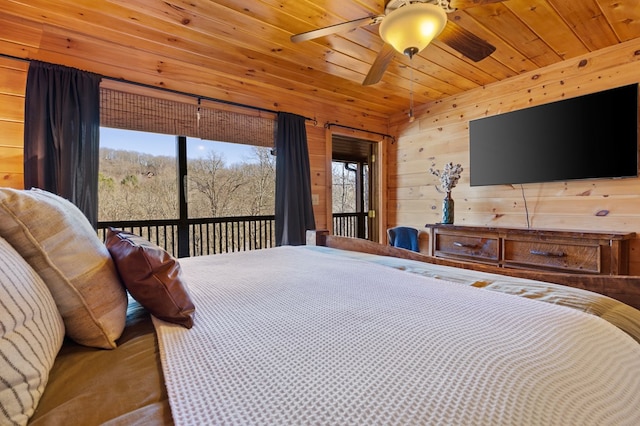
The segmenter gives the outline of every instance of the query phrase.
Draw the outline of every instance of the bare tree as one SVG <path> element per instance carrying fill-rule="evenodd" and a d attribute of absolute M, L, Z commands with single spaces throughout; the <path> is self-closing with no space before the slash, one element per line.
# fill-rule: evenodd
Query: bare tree
<path fill-rule="evenodd" d="M 203 196 L 206 201 L 208 209 L 207 217 L 222 217 L 230 213 L 230 206 L 232 202 L 234 194 L 239 188 L 246 184 L 246 179 L 240 167 L 234 166 L 230 169 L 226 168 L 223 156 L 211 150 L 206 157 L 197 159 L 191 161 L 188 176 L 188 181 L 191 189 L 197 193 Z M 189 196 L 191 196 L 191 190 Z"/>
<path fill-rule="evenodd" d="M 355 169 L 349 166 L 350 163 L 334 161 L 332 164 L 332 207 L 334 213 L 350 213 L 356 211 L 356 173 Z"/>
<path fill-rule="evenodd" d="M 244 189 L 244 203 L 247 215 L 269 215 L 274 214 L 275 206 L 275 157 L 270 154 L 270 148 L 254 147 L 253 151 L 256 162 L 248 163 L 244 165 L 248 183 Z"/>

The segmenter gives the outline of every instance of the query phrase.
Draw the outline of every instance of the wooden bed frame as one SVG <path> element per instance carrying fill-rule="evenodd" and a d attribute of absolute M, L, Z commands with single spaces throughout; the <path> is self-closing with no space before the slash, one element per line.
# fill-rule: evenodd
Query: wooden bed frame
<path fill-rule="evenodd" d="M 554 283 L 587 290 L 602 294 L 621 301 L 640 310 L 640 277 L 623 275 L 603 275 L 568 273 L 499 267 L 490 265 L 439 258 L 362 239 L 329 235 L 328 231 L 322 230 L 307 231 L 307 245 L 314 245 L 373 254 L 414 260 L 428 263 L 503 275 Z"/>

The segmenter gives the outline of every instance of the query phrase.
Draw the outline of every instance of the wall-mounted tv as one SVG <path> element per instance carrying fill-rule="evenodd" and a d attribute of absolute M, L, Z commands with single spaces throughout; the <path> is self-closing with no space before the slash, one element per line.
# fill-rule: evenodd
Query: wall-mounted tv
<path fill-rule="evenodd" d="M 638 173 L 638 83 L 595 93 L 471 121 L 470 126 L 470 182 L 472 186 L 561 181 L 579 179 L 637 177 Z"/>

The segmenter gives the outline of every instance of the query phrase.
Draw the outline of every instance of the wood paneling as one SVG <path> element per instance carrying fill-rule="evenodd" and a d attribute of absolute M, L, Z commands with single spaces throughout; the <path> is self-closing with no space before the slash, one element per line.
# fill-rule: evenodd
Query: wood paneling
<path fill-rule="evenodd" d="M 87 70 L 111 78 L 278 111 L 286 111 L 317 119 L 318 127 L 308 125 L 313 190 L 320 203 L 315 209 L 317 226 L 330 226 L 330 133 L 323 124 L 337 123 L 365 131 L 398 135 L 397 143 L 382 142 L 385 174 L 379 178 L 388 190 L 388 217 L 381 211 L 382 227 L 400 223 L 418 226 L 438 221 L 442 195 L 434 189 L 435 178 L 427 172 L 432 164 L 439 169 L 446 160 L 468 165 L 468 120 L 638 81 L 640 10 L 637 0 L 510 0 L 449 13 L 448 18 L 494 45 L 497 51 L 481 62 L 473 62 L 437 39 L 412 60 L 397 53 L 380 83 L 365 87 L 360 84 L 383 44 L 375 26 L 295 44 L 288 39 L 293 34 L 354 19 L 383 13 L 385 2 L 378 0 L 341 1 L 289 0 L 217 0 L 201 2 L 182 0 L 114 0 L 106 2 L 87 0 L 0 0 L 0 54 L 45 61 Z M 638 232 L 638 216 L 621 204 L 637 205 L 638 183 L 634 180 L 530 185 L 524 188 L 533 225 L 541 227 L 586 227 Z M 523 200 L 520 188 L 470 188 L 465 174 L 454 192 L 457 220 L 480 225 L 523 226 Z M 21 160 L 14 153 L 22 145 L 24 90 L 28 62 L 0 58 L 0 147 L 11 148 L 0 161 L 9 165 Z M 415 100 L 417 119 L 409 125 L 407 115 L 411 91 Z M 22 186 L 22 175 L 10 173 L 3 184 Z M 608 216 L 592 216 L 595 209 L 608 209 Z M 639 259 L 640 242 L 631 249 Z"/>
<path fill-rule="evenodd" d="M 0 119 L 0 147 L 7 147 L 22 148 L 23 146 L 24 123 L 20 121 L 9 121 Z M 0 94 L 0 102 L 3 100 Z"/>
<path fill-rule="evenodd" d="M 104 2 L 85 0 L 3 0 L 0 4 L 0 27 L 4 30 L 0 42 L 0 53 L 58 63 L 161 87 L 296 113 L 304 111 L 325 121 L 351 122 L 360 128 L 379 131 L 377 120 L 408 108 L 411 90 L 417 105 L 445 98 L 626 41 L 640 37 L 640 10 L 636 0 L 511 0 L 458 10 L 447 15 L 449 20 L 494 45 L 498 49 L 489 57 L 476 63 L 437 39 L 411 60 L 397 53 L 380 82 L 364 88 L 361 84 L 383 45 L 376 26 L 365 27 L 300 43 L 291 43 L 290 35 L 355 19 L 383 15 L 386 1 L 374 0 L 345 1 L 325 0 L 262 0 L 258 1 L 220 0 L 197 2 L 182 0 L 115 0 Z"/>
<path fill-rule="evenodd" d="M 23 161 L 23 151 L 22 147 L 6 147 L 0 146 L 0 186 L 22 189 L 24 184 Z"/>
<path fill-rule="evenodd" d="M 309 156 L 311 176 L 312 195 L 318 198 L 318 204 L 313 206 L 316 225 L 316 229 L 327 229 L 332 219 L 327 214 L 327 202 L 331 203 L 331 200 L 327 200 L 326 193 L 326 182 L 327 178 L 326 161 L 326 151 L 325 147 L 326 139 L 325 131 L 324 127 L 310 123 L 306 123 L 307 135 L 309 150 Z"/>
<path fill-rule="evenodd" d="M 24 95 L 28 62 L 0 58 L 0 186 L 22 189 L 24 185 L 23 160 L 24 105 Z"/>
<path fill-rule="evenodd" d="M 24 122 L 24 96 L 20 96 L 0 94 L 0 119 L 4 121 L 15 122 Z"/>
<path fill-rule="evenodd" d="M 633 83 L 640 81 L 640 40 L 636 39 L 575 59 L 556 64 L 417 108 L 417 119 L 412 123 L 399 114 L 392 118 L 392 127 L 399 135 L 395 150 L 389 158 L 389 226 L 401 224 L 422 228 L 427 223 L 435 223 L 441 221 L 442 195 L 436 189 L 438 180 L 427 171 L 433 164 L 440 169 L 448 161 L 462 164 L 465 170 L 457 187 L 451 192 L 455 203 L 455 223 L 461 225 L 517 227 L 527 227 L 527 212 L 530 227 L 544 229 L 566 229 L 640 233 L 640 178 L 586 180 L 536 184 L 469 187 L 469 147 L 468 120 L 506 112 Z M 640 240 L 631 241 L 631 274 L 640 275 Z"/>

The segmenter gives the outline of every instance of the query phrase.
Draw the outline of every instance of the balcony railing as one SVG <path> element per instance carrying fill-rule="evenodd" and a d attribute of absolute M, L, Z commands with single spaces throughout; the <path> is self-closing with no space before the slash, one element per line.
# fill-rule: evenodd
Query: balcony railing
<path fill-rule="evenodd" d="M 267 216 L 250 216 L 211 218 L 188 219 L 184 225 L 177 219 L 130 221 L 106 221 L 98 223 L 98 235 L 104 240 L 107 228 L 112 227 L 130 232 L 143 237 L 163 248 L 175 257 L 195 256 L 266 248 L 275 246 L 275 238 L 274 215 Z"/>
<path fill-rule="evenodd" d="M 341 236 L 354 237 L 368 239 L 368 229 L 367 212 L 363 213 L 333 213 L 333 225 L 334 235 Z"/>
<path fill-rule="evenodd" d="M 275 218 L 272 214 L 267 216 L 251 216 L 208 218 L 189 219 L 184 223 L 177 219 L 126 221 L 102 221 L 98 223 L 98 236 L 104 240 L 106 236 L 106 230 L 110 227 L 124 230 L 143 237 L 163 248 L 172 255 L 176 257 L 196 256 L 275 247 Z M 366 238 L 366 213 L 336 213 L 333 218 L 335 235 Z"/>

